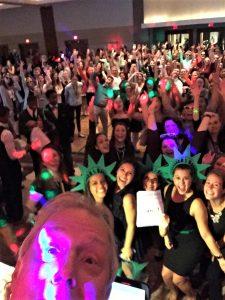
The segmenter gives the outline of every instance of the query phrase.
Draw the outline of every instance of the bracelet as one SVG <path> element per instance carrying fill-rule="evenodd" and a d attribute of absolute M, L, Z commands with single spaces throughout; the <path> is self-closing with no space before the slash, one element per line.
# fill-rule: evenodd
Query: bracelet
<path fill-rule="evenodd" d="M 194 110 L 193 108 L 193 114 L 198 114 L 199 113 L 199 109 L 195 108 Z"/>
<path fill-rule="evenodd" d="M 224 258 L 222 254 L 218 256 L 214 256 L 215 258 L 219 260 L 219 259 L 223 259 Z"/>

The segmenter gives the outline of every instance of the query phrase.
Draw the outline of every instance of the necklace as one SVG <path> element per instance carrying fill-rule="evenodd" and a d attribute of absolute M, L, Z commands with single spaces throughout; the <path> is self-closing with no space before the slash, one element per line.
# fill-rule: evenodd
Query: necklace
<path fill-rule="evenodd" d="M 210 214 L 210 217 L 214 224 L 215 223 L 219 223 L 220 217 L 222 216 L 222 212 L 220 210 L 220 212 L 212 214 Z"/>
<path fill-rule="evenodd" d="M 209 203 L 209 213 L 210 217 L 214 224 L 215 223 L 219 223 L 220 218 L 222 215 L 222 211 L 223 209 L 216 212 L 214 211 L 215 209 L 214 207 L 214 210 L 211 203 Z M 218 210 L 218 207 L 221 208 L 221 206 L 220 204 L 217 208 Z"/>

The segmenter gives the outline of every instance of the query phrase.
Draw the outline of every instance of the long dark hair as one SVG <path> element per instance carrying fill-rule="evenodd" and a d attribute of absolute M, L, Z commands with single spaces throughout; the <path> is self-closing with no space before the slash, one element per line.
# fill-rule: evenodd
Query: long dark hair
<path fill-rule="evenodd" d="M 125 123 L 122 121 L 118 121 L 114 127 L 113 126 L 112 136 L 110 142 L 110 148 L 113 147 L 114 149 L 116 141 L 115 140 L 115 130 L 118 125 L 124 126 L 124 127 L 126 130 L 126 137 L 124 143 L 125 143 L 125 147 L 127 148 L 132 147 L 132 144 L 129 130 Z"/>
<path fill-rule="evenodd" d="M 190 176 L 191 174 L 192 179 L 194 179 L 194 172 L 193 168 L 189 165 L 184 163 L 181 163 L 177 165 L 173 170 L 173 176 L 174 174 L 177 169 L 185 170 L 189 170 L 190 172 Z"/>
<path fill-rule="evenodd" d="M 41 151 L 41 154 L 44 150 L 49 149 L 51 149 L 56 151 L 58 154 L 60 158 L 60 162 L 59 166 L 58 171 L 64 181 L 70 180 L 68 178 L 68 172 L 64 164 L 63 159 L 62 153 L 58 147 L 53 144 L 49 144 L 45 146 L 44 146 Z M 42 160 L 41 165 L 41 169 L 46 168 L 46 167 L 43 162 Z"/>
<path fill-rule="evenodd" d="M 108 186 L 109 184 L 107 178 L 107 177 L 103 172 L 99 172 L 99 173 L 94 174 L 88 178 L 86 185 L 85 195 L 86 195 L 88 199 L 90 199 L 91 202 L 95 204 L 96 204 L 96 201 L 93 196 L 90 190 L 90 178 L 94 175 L 98 174 L 102 174 L 104 176 Z"/>
<path fill-rule="evenodd" d="M 134 174 L 133 178 L 129 184 L 123 188 L 124 189 L 120 191 L 122 197 L 126 195 L 128 192 L 132 191 L 134 194 L 137 190 L 138 182 L 137 176 L 135 176 L 138 172 L 138 168 L 137 164 L 134 160 L 130 159 L 124 159 L 119 165 L 117 169 L 118 172 L 118 170 L 123 164 L 127 163 L 132 165 L 134 170 Z M 117 186 L 117 183 L 116 184 Z"/>

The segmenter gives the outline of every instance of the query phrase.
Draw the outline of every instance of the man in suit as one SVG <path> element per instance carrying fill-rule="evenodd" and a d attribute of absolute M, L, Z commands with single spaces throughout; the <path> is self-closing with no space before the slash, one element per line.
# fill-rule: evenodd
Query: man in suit
<path fill-rule="evenodd" d="M 74 175 L 74 171 L 73 164 L 71 143 L 73 142 L 74 134 L 74 116 L 73 111 L 70 106 L 64 103 L 57 103 L 57 93 L 53 90 L 49 90 L 46 92 L 46 96 L 49 102 L 43 111 L 43 116 L 44 126 L 46 130 L 46 134 L 47 134 L 52 143 L 59 147 L 62 152 L 64 160 L 65 165 L 70 176 Z"/>
<path fill-rule="evenodd" d="M 2 199 L 5 203 L 5 209 L 6 215 L 6 219 L 1 220 L 0 228 L 2 225 L 6 225 L 6 221 L 13 223 L 21 221 L 23 216 L 22 189 L 21 190 L 22 177 L 21 166 L 19 160 L 26 154 L 26 150 L 17 150 L 14 142 L 14 138 L 12 133 L 8 126 L 9 118 L 9 109 L 6 107 L 0 107 L 0 169 L 1 189 Z M 2 204 L 0 201 L 0 208 Z"/>
<path fill-rule="evenodd" d="M 21 113 L 19 117 L 19 131 L 20 135 L 22 135 L 26 137 L 28 145 L 32 144 L 31 143 L 30 136 L 31 136 L 31 132 L 34 127 L 38 127 L 38 121 L 39 121 L 41 117 L 41 113 L 37 106 L 37 99 L 33 94 L 29 94 L 27 101 L 27 108 L 23 111 Z M 31 149 L 30 150 L 30 154 L 33 162 L 33 166 L 36 177 L 39 174 L 40 170 L 40 159 L 39 154 Z"/>

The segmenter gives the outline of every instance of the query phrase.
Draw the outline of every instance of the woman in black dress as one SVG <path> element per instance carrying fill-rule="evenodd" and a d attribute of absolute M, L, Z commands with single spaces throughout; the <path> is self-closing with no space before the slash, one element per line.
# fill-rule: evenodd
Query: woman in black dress
<path fill-rule="evenodd" d="M 208 227 L 208 217 L 207 210 L 204 204 L 192 187 L 193 170 L 188 164 L 178 164 L 173 171 L 173 184 L 166 186 L 164 191 L 165 197 L 165 211 L 164 226 L 160 226 L 160 233 L 164 238 L 166 249 L 164 257 L 164 263 L 162 271 L 162 276 L 165 283 L 170 290 L 170 299 L 177 299 L 179 290 L 180 290 L 186 295 L 186 299 L 192 300 L 196 299 L 196 293 L 193 289 L 187 276 L 191 273 L 198 262 L 199 262 L 204 250 L 204 241 L 214 257 L 219 257 L 222 255 L 220 250 Z M 222 258 L 219 262 L 221 267 L 225 272 L 225 260 Z"/>
<path fill-rule="evenodd" d="M 106 177 L 104 173 L 97 172 L 97 173 L 90 176 L 87 181 L 86 188 L 86 194 L 91 201 L 92 202 L 97 206 L 99 207 L 99 208 L 106 217 L 111 228 L 113 229 L 114 227 L 114 223 L 112 214 L 106 205 L 107 199 L 106 200 L 108 188 L 108 183 Z"/>
<path fill-rule="evenodd" d="M 134 250 L 136 223 L 136 199 L 135 195 L 136 193 L 134 184 L 135 172 L 136 170 L 134 164 L 130 161 L 123 161 L 117 170 L 116 179 L 116 183 L 112 187 L 112 200 L 110 204 L 110 208 L 114 217 L 114 232 L 118 249 L 118 253 L 122 261 L 122 269 L 124 273 L 127 277 L 132 277 L 132 271 L 129 264 L 130 261 L 135 259 L 137 249 Z"/>
<path fill-rule="evenodd" d="M 214 237 L 218 244 L 223 255 L 221 258 L 214 259 L 216 258 L 214 256 L 211 260 L 211 254 L 208 262 L 207 279 L 209 283 L 209 300 L 222 300 L 222 279 L 224 279 L 224 275 L 219 265 L 219 261 L 224 259 L 225 251 L 225 199 L 224 195 L 225 183 L 225 177 L 223 173 L 218 170 L 212 170 L 208 175 L 205 182 L 204 187 L 204 193 L 205 197 L 208 201 L 207 206 L 209 217 L 209 227 Z"/>

